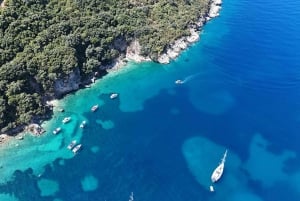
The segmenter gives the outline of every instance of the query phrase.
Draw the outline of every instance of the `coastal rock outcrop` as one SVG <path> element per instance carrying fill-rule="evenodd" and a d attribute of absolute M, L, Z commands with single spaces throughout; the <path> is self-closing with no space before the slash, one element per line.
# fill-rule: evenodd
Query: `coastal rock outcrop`
<path fill-rule="evenodd" d="M 126 59 L 128 60 L 132 60 L 138 62 L 147 61 L 151 61 L 150 57 L 145 57 L 141 55 L 141 47 L 138 41 L 136 40 L 135 40 L 127 47 L 126 52 Z"/>
<path fill-rule="evenodd" d="M 1 79 L 5 88 L 10 85 L 10 80 L 15 80 L 30 84 L 28 86 L 20 89 L 25 92 L 30 91 L 27 97 L 32 97 L 36 103 L 26 105 L 31 109 L 30 114 L 46 113 L 54 108 L 44 105 L 47 100 L 59 98 L 68 93 L 77 90 L 81 87 L 89 87 L 95 80 L 111 71 L 120 69 L 129 59 L 136 62 L 151 61 L 162 63 L 168 63 L 175 58 L 192 43 L 199 40 L 199 32 L 208 18 L 216 16 L 220 8 L 221 0 L 193 1 L 170 1 L 167 7 L 161 7 L 167 4 L 163 1 L 129 1 L 123 0 L 121 4 L 128 5 L 126 9 L 115 6 L 111 6 L 107 14 L 91 16 L 88 10 L 73 8 L 77 12 L 82 12 L 80 17 L 73 18 L 73 14 L 62 12 L 69 7 L 60 4 L 58 13 L 52 12 L 51 8 L 45 8 L 39 7 L 35 9 L 28 7 L 12 7 L 4 5 L 7 0 L 0 0 L 1 9 L 7 9 L 5 16 L 9 17 L 12 12 L 16 17 L 20 11 L 26 13 L 24 16 L 29 16 L 33 13 L 47 12 L 50 16 L 33 19 L 41 21 L 36 29 L 31 29 L 33 33 L 16 52 L 15 47 L 22 36 L 22 32 L 14 34 L 14 29 L 23 30 L 22 23 L 11 23 L 3 38 L 14 36 L 7 48 L 10 54 L 4 55 L 1 65 L 3 72 Z M 22 122 L 30 123 L 21 114 L 25 107 L 21 101 L 16 104 L 7 104 L 9 98 L 6 92 L 2 90 L 3 115 L 8 117 L 2 124 L 5 129 L 12 130 Z M 54 22 L 53 26 L 43 26 L 51 19 L 56 19 L 57 15 L 66 15 L 65 23 Z M 100 10 L 107 5 L 100 0 L 98 6 L 88 1 L 84 3 L 90 7 L 94 6 Z M 31 122 L 39 122 L 43 119 L 48 119 L 48 115 L 42 115 L 31 118 Z M 32 74 L 31 78 L 24 79 L 22 71 Z M 31 48 L 44 50 L 33 53 Z M 26 18 L 29 26 L 32 18 Z M 67 65 L 58 70 L 58 65 Z M 48 68 L 51 76 L 44 72 Z M 50 34 L 43 34 L 36 38 L 41 32 Z M 29 57 L 26 56 L 28 52 L 32 52 Z M 14 67 L 17 73 L 12 73 Z M 133 11 L 133 15 L 127 15 Z M 82 24 L 87 25 L 82 28 Z M 36 92 L 33 97 L 32 92 Z M 57 80 L 53 81 L 54 76 Z M 14 77 L 9 79 L 6 77 Z"/>
<path fill-rule="evenodd" d="M 69 92 L 79 89 L 80 79 L 81 79 L 80 75 L 79 68 L 76 68 L 74 71 L 65 77 L 60 79 L 56 80 L 54 84 L 54 90 L 55 96 L 59 97 Z"/>
<path fill-rule="evenodd" d="M 219 16 L 219 12 L 221 8 L 222 0 L 212 0 L 211 3 L 208 13 L 206 17 L 201 17 L 195 25 L 191 25 L 190 28 L 190 36 L 186 37 L 182 37 L 176 40 L 174 43 L 170 44 L 169 48 L 162 54 L 158 57 L 157 62 L 164 64 L 167 64 L 178 56 L 182 50 L 186 49 L 189 45 L 199 40 L 199 29 L 204 25 L 206 21 L 210 20 L 212 18 Z"/>
<path fill-rule="evenodd" d="M 199 33 L 194 29 L 196 28 L 191 28 L 190 31 L 190 36 L 186 37 L 182 37 L 177 40 L 172 44 L 170 46 L 167 50 L 166 52 L 159 56 L 157 61 L 160 63 L 166 64 L 170 62 L 170 60 L 172 60 L 179 56 L 180 52 L 185 49 L 191 44 L 199 40 Z"/>
<path fill-rule="evenodd" d="M 219 16 L 219 12 L 221 8 L 222 0 L 213 0 L 211 4 L 207 19 L 208 20 L 215 17 Z"/>

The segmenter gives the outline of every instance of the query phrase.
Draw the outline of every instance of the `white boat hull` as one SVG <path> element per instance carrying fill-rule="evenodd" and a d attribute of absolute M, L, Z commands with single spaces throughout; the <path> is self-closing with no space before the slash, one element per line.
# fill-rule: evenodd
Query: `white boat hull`
<path fill-rule="evenodd" d="M 214 171 L 212 174 L 211 179 L 212 182 L 217 182 L 221 177 L 223 173 L 224 167 L 224 163 L 221 163 Z"/>
<path fill-rule="evenodd" d="M 221 177 L 223 173 L 225 164 L 225 162 L 227 154 L 227 150 L 226 150 L 222 159 L 219 165 L 216 167 L 211 176 L 211 180 L 213 183 L 218 181 Z"/>

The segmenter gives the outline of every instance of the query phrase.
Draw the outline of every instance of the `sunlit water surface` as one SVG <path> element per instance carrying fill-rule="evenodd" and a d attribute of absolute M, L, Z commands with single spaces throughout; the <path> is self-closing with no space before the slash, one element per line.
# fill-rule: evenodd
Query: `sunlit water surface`
<path fill-rule="evenodd" d="M 175 61 L 168 65 L 161 65 L 153 63 L 130 64 L 117 73 L 112 73 L 97 82 L 92 88 L 79 91 L 64 98 L 59 105 L 65 109 L 65 113 L 55 112 L 53 119 L 44 125 L 49 132 L 38 138 L 27 135 L 23 141 L 12 141 L 5 149 L 1 147 L 0 192 L 0 201 L 75 201 L 100 200 L 115 201 L 128 200 L 132 191 L 135 200 L 146 201 L 194 201 L 198 200 L 213 201 L 300 201 L 300 162 L 299 158 L 300 106 L 300 4 L 292 0 L 274 1 L 225 0 L 221 16 L 209 22 L 201 34 L 201 40 L 186 51 Z M 211 173 L 218 164 L 226 148 L 228 152 L 224 173 L 220 181 L 214 184 L 215 193 L 209 192 Z M 66 148 L 73 139 L 82 144 L 83 148 L 76 156 Z M 51 134 L 54 128 L 61 126 L 63 131 L 56 135 Z M 72 120 L 67 124 L 60 123 L 65 116 L 71 116 Z M 115 91 L 120 96 L 112 101 L 109 95 Z M 83 119 L 87 121 L 87 126 L 83 129 L 78 128 Z M 91 112 L 90 108 L 96 104 L 101 105 L 96 112 Z M 173 84 L 179 78 L 185 82 L 180 85 Z"/>

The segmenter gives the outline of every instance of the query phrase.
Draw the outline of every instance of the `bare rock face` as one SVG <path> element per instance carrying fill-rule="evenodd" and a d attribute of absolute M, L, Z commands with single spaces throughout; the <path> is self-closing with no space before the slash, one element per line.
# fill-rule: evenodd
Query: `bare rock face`
<path fill-rule="evenodd" d="M 213 0 L 211 4 L 210 9 L 208 15 L 209 20 L 211 18 L 213 18 L 219 16 L 219 13 L 221 8 L 222 0 Z"/>
<path fill-rule="evenodd" d="M 59 97 L 65 94 L 75 90 L 79 89 L 80 79 L 80 75 L 79 68 L 76 68 L 74 71 L 65 77 L 60 79 L 56 80 L 54 84 L 54 90 L 55 96 Z"/>
<path fill-rule="evenodd" d="M 141 47 L 138 41 L 136 40 L 134 41 L 127 47 L 126 54 L 126 59 L 128 60 L 132 60 L 138 62 L 146 61 L 150 61 L 152 60 L 148 57 L 145 57 L 141 55 Z"/>
<path fill-rule="evenodd" d="M 162 64 L 166 64 L 170 63 L 170 57 L 165 53 L 161 55 L 160 55 L 157 61 Z"/>
<path fill-rule="evenodd" d="M 185 49 L 191 44 L 199 40 L 199 33 L 194 29 L 196 28 L 190 28 L 190 36 L 186 37 L 182 37 L 178 39 L 173 43 L 170 46 L 165 53 L 161 54 L 157 60 L 159 63 L 166 64 L 171 63 L 169 62 L 179 56 L 180 52 Z"/>

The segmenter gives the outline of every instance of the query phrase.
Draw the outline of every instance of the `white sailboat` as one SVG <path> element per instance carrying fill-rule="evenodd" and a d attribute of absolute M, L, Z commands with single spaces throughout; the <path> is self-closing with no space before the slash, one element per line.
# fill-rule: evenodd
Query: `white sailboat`
<path fill-rule="evenodd" d="M 212 182 L 216 182 L 220 179 L 222 175 L 224 170 L 225 162 L 227 154 L 227 149 L 224 154 L 222 159 L 221 160 L 220 164 L 216 167 L 211 176 L 211 180 Z"/>

